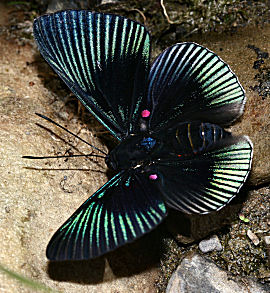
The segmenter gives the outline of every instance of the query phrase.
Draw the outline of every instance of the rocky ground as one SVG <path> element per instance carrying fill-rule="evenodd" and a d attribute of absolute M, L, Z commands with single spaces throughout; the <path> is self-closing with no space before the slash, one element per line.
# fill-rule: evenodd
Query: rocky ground
<path fill-rule="evenodd" d="M 81 159 L 34 161 L 22 159 L 23 155 L 45 155 L 70 154 L 80 151 L 87 153 L 89 148 L 36 116 L 35 112 L 43 113 L 69 128 L 97 147 L 106 150 L 111 143 L 102 127 L 78 106 L 76 101 L 39 55 L 31 38 L 31 23 L 24 20 L 13 28 L 9 25 L 14 15 L 22 12 L 14 11 L 12 7 L 0 4 L 0 159 L 0 239 L 1 243 L 0 256 L 0 265 L 62 292 L 165 292 L 167 284 L 172 274 L 179 264 L 184 260 L 171 280 L 166 292 L 177 292 L 182 279 L 176 279 L 177 274 L 183 277 L 182 270 L 204 271 L 204 264 L 214 270 L 207 274 L 212 275 L 216 270 L 215 263 L 230 273 L 230 278 L 236 278 L 236 289 L 227 292 L 241 292 L 239 283 L 247 284 L 243 292 L 252 292 L 253 285 L 268 291 L 266 285 L 260 284 L 270 282 L 270 246 L 269 242 L 270 230 L 269 208 L 270 202 L 270 118 L 270 60 L 269 25 L 246 27 L 233 32 L 220 34 L 213 33 L 202 36 L 193 35 L 177 41 L 195 41 L 213 50 L 225 60 L 237 75 L 247 94 L 247 102 L 244 114 L 231 128 L 232 133 L 249 135 L 254 145 L 254 158 L 252 170 L 245 189 L 228 208 L 216 215 L 189 218 L 181 217 L 178 223 L 184 223 L 189 229 L 188 236 L 180 230 L 170 228 L 170 218 L 151 234 L 147 235 L 133 244 L 113 252 L 106 257 L 91 261 L 64 263 L 49 263 L 45 256 L 46 245 L 55 230 L 73 213 L 75 209 L 107 180 L 107 169 L 103 160 L 93 159 Z M 193 259 L 188 253 L 199 251 L 198 242 L 213 233 L 217 234 L 222 250 L 205 252 L 202 261 L 196 254 Z M 36 291 L 0 272 L 0 292 L 31 292 Z M 223 279 L 226 275 L 225 271 L 219 271 Z M 247 277 L 254 279 L 255 285 Z M 198 267 L 193 266 L 196 259 Z M 178 285 L 173 284 L 174 279 Z"/>

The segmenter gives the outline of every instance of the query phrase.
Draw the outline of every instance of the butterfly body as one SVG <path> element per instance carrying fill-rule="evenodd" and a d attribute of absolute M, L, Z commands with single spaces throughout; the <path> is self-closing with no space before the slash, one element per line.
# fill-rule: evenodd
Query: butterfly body
<path fill-rule="evenodd" d="M 117 146 L 110 152 L 106 160 L 107 165 L 113 169 L 118 171 L 122 170 L 126 170 L 132 168 L 134 169 L 140 166 L 150 164 L 151 162 L 151 152 L 153 148 L 153 142 L 157 143 L 156 140 L 142 133 L 142 134 L 131 135 L 126 138 Z M 152 140 L 152 145 L 146 141 L 150 139 Z"/>
<path fill-rule="evenodd" d="M 180 161 L 185 159 L 189 159 L 193 156 L 201 154 L 211 147 L 212 144 L 223 138 L 230 136 L 230 133 L 217 125 L 209 123 L 197 122 L 191 122 L 181 123 L 173 127 L 154 133 L 149 133 L 143 132 L 138 134 L 130 135 L 125 139 L 109 153 L 105 161 L 108 167 L 116 171 L 135 169 L 140 168 L 141 172 L 148 173 L 158 168 L 159 161 L 173 159 Z"/>
<path fill-rule="evenodd" d="M 150 37 L 145 27 L 136 22 L 117 15 L 98 13 L 82 10 L 68 10 L 42 16 L 34 20 L 34 35 L 40 51 L 44 58 L 88 110 L 106 127 L 119 143 L 105 158 L 107 166 L 118 173 L 83 203 L 52 237 L 48 245 L 46 255 L 51 260 L 74 260 L 95 258 L 134 240 L 149 232 L 161 223 L 167 215 L 170 208 L 186 213 L 203 214 L 219 210 L 238 194 L 250 171 L 252 158 L 252 143 L 247 136 L 235 136 L 224 130 L 225 125 L 229 125 L 242 114 L 246 99 L 244 91 L 237 78 L 228 65 L 213 52 L 195 43 L 178 43 L 161 52 L 150 67 Z"/>

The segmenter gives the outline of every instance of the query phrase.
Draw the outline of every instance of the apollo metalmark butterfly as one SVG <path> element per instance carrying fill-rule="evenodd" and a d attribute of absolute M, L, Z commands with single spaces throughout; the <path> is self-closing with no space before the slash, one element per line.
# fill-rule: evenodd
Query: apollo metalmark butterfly
<path fill-rule="evenodd" d="M 86 11 L 68 10 L 42 16 L 34 20 L 34 35 L 41 53 L 45 59 L 83 104 L 111 133 L 120 143 L 106 157 L 107 166 L 119 172 L 87 200 L 60 228 L 53 236 L 47 247 L 47 257 L 51 260 L 75 260 L 95 258 L 136 239 L 149 232 L 162 222 L 166 216 L 169 208 L 188 213 L 197 213 L 202 214 L 218 210 L 227 204 L 239 191 L 245 181 L 251 168 L 252 152 L 252 143 L 247 136 L 235 137 L 222 128 L 230 124 L 242 114 L 245 102 L 245 93 L 234 73 L 214 52 L 194 43 L 179 43 L 168 48 L 157 57 L 151 66 L 149 65 L 150 49 L 150 39 L 149 34 L 143 25 L 120 16 Z"/>

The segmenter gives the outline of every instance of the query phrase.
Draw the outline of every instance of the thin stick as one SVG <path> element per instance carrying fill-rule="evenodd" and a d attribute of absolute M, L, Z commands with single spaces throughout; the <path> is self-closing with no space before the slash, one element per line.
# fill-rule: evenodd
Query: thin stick
<path fill-rule="evenodd" d="M 51 119 L 41 114 L 37 113 L 34 113 L 38 116 L 46 120 L 55 125 L 64 130 L 78 139 L 82 141 L 96 150 L 102 153 L 107 156 L 107 154 L 103 151 L 94 146 L 83 139 L 67 129 Z"/>
<path fill-rule="evenodd" d="M 143 12 L 138 9 L 135 8 L 130 11 L 135 11 L 139 13 L 142 17 L 145 25 L 146 23 L 146 18 Z"/>
<path fill-rule="evenodd" d="M 169 24 L 175 24 L 175 22 L 171 21 L 167 13 L 166 8 L 163 2 L 163 0 L 160 0 L 160 4 L 163 10 L 163 13 L 167 20 Z"/>

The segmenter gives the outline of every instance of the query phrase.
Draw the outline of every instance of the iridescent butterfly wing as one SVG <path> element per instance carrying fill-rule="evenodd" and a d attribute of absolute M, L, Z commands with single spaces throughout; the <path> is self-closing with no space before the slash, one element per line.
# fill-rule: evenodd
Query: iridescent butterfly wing
<path fill-rule="evenodd" d="M 150 231 L 162 221 L 166 214 L 166 208 L 160 196 L 157 187 L 148 183 L 145 177 L 139 175 L 131 176 L 122 171 L 116 175 L 86 201 L 62 226 L 53 236 L 47 248 L 47 257 L 52 260 L 67 260 L 90 259 L 104 254 L 134 240 L 135 239 Z"/>
<path fill-rule="evenodd" d="M 88 11 L 76 11 L 68 10 L 42 16 L 34 20 L 34 36 L 41 54 L 88 110 L 119 140 L 131 133 L 135 133 L 136 122 L 140 111 L 149 69 L 150 40 L 148 32 L 142 25 L 120 16 L 96 13 L 92 13 Z"/>
<path fill-rule="evenodd" d="M 149 68 L 149 58 L 150 44 L 149 35 L 143 26 L 135 22 L 119 16 L 81 11 L 74 11 L 70 10 L 42 16 L 36 19 L 34 23 L 34 35 L 41 53 L 45 59 L 89 111 L 120 141 L 131 133 L 138 133 L 139 126 L 137 122 L 143 107 L 143 97 L 146 85 Z M 166 209 L 155 186 L 151 187 L 146 184 L 144 177 L 139 174 L 135 176 L 127 171 L 118 174 L 107 183 L 83 204 L 54 235 L 47 247 L 47 257 L 51 260 L 87 259 L 97 257 L 137 238 L 148 232 L 158 225 L 166 215 Z"/>
<path fill-rule="evenodd" d="M 155 167 L 160 179 L 157 183 L 168 207 L 188 213 L 206 213 L 219 209 L 229 202 L 239 191 L 250 171 L 252 158 L 252 143 L 247 136 L 235 137 L 229 135 L 220 127 L 216 125 L 224 126 L 230 124 L 242 114 L 245 102 L 245 94 L 236 76 L 227 65 L 216 54 L 205 48 L 194 43 L 181 43 L 166 49 L 154 62 L 150 71 L 148 85 L 148 107 L 152 113 L 149 119 L 149 128 L 160 137 L 165 132 L 168 143 L 167 152 L 169 156 L 158 161 Z"/>
<path fill-rule="evenodd" d="M 242 114 L 246 100 L 244 91 L 237 78 L 226 63 L 221 60 L 217 55 L 206 48 L 194 43 L 180 43 L 168 48 L 156 58 L 151 68 L 148 83 L 148 104 L 150 109 L 152 109 L 152 115 L 150 119 L 150 128 L 155 131 L 183 121 L 205 121 L 217 124 L 221 126 L 225 126 L 230 124 Z"/>

